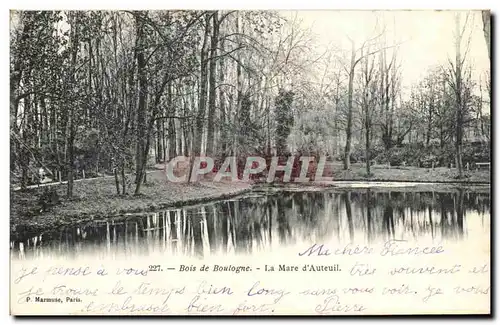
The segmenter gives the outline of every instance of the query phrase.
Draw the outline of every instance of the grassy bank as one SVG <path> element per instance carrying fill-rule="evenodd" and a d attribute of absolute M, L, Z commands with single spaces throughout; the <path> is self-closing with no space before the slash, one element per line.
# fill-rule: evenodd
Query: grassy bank
<path fill-rule="evenodd" d="M 234 183 L 224 182 L 202 182 L 195 184 L 167 183 L 165 176 L 162 171 L 155 171 L 147 174 L 147 184 L 143 184 L 140 195 L 117 195 L 114 179 L 110 177 L 98 179 L 91 179 L 74 183 L 74 198 L 70 200 L 65 198 L 66 185 L 52 185 L 58 192 L 61 202 L 48 211 L 40 212 L 41 207 L 38 201 L 39 196 L 46 188 L 42 187 L 21 191 L 11 191 L 11 206 L 10 223 L 11 235 L 18 234 L 36 233 L 48 228 L 58 227 L 77 222 L 112 216 L 119 216 L 128 213 L 150 211 L 187 204 L 191 204 L 233 196 L 250 190 L 250 184 L 239 182 Z M 127 191 L 133 194 L 133 185 Z"/>
<path fill-rule="evenodd" d="M 458 179 L 458 170 L 443 167 L 431 168 L 421 168 L 409 166 L 407 167 L 395 167 L 376 165 L 371 167 L 371 176 L 366 175 L 366 165 L 358 163 L 351 165 L 351 170 L 343 170 L 341 163 L 335 163 L 325 168 L 325 175 L 331 176 L 336 180 L 352 180 L 375 181 L 397 181 L 420 182 L 455 182 L 478 183 L 490 183 L 490 173 L 489 169 L 464 171 L 464 179 Z"/>

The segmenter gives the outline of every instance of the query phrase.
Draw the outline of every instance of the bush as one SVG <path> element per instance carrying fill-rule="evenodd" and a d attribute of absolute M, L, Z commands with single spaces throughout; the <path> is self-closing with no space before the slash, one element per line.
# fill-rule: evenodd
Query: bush
<path fill-rule="evenodd" d="M 408 155 L 403 148 L 392 148 L 389 150 L 384 152 L 377 155 L 376 159 L 378 163 L 384 164 L 388 164 L 391 166 L 400 166 L 405 165 L 407 161 Z"/>
<path fill-rule="evenodd" d="M 433 154 L 424 154 L 420 159 L 419 167 L 428 168 L 432 168 L 433 166 L 435 167 L 439 165 L 439 157 Z"/>
<path fill-rule="evenodd" d="M 403 165 L 403 160 L 401 156 L 391 156 L 389 162 L 390 166 L 399 166 Z"/>
<path fill-rule="evenodd" d="M 406 144 L 402 146 L 392 148 L 387 151 L 382 151 L 376 155 L 376 159 L 378 163 L 384 164 L 388 163 L 392 166 L 399 166 L 406 165 L 426 168 L 439 167 L 446 167 L 451 163 L 455 163 L 455 148 L 453 143 L 448 143 L 442 149 L 438 143 L 427 147 L 422 144 Z M 464 164 L 469 163 L 473 163 L 483 161 L 490 161 L 490 151 L 488 145 L 468 144 L 464 144 L 462 160 Z"/>
<path fill-rule="evenodd" d="M 38 199 L 38 203 L 40 207 L 40 211 L 42 212 L 49 211 L 51 208 L 60 203 L 60 199 L 58 194 L 55 188 L 50 187 L 46 187 L 41 194 Z"/>
<path fill-rule="evenodd" d="M 490 149 L 488 145 L 479 143 L 475 143 L 473 144 L 468 144 L 464 145 L 463 150 L 463 154 L 462 159 L 464 164 L 469 163 L 485 162 L 490 161 Z"/>
<path fill-rule="evenodd" d="M 360 147 L 354 147 L 351 152 L 350 159 L 351 163 L 363 162 L 367 159 L 365 159 L 366 156 L 365 149 Z"/>

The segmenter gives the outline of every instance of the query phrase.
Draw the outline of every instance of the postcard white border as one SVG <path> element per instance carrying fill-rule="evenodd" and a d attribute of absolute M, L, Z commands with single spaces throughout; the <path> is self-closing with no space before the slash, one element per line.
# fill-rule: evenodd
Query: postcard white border
<path fill-rule="evenodd" d="M 228 0 L 199 0 L 165 1 L 143 0 L 139 1 L 125 0 L 104 1 L 100 0 L 73 1 L 63 0 L 19 0 L 15 1 L 2 1 L 0 20 L 4 37 L 0 52 L 3 63 L 0 67 L 0 72 L 4 82 L 0 88 L 2 102 L 7 107 L 9 76 L 8 70 L 9 50 L 9 9 L 52 9 L 56 8 L 71 9 L 167 9 L 200 9 L 223 8 L 260 9 L 407 9 L 492 9 L 493 13 L 499 13 L 498 1 L 488 0 L 478 0 L 472 1 L 458 0 L 452 1 L 418 0 L 405 1 L 389 0 L 368 1 L 356 0 L 343 1 L 339 0 L 257 0 L 237 2 Z M 8 156 L 9 146 L 9 120 L 7 116 L 8 109 L 4 109 L 4 117 L 0 119 L 0 131 L 2 135 L 0 139 L 1 150 L 4 154 L 0 162 L 0 183 L 1 205 L 4 217 L 2 231 L 5 236 L 1 238 L 9 238 L 9 211 L 9 160 Z M 16 320 L 8 315 L 9 311 L 8 303 L 9 299 L 9 268 L 5 267 L 0 270 L 4 284 L 1 297 L 2 313 L 1 320 L 3 324 L 13 324 Z M 5 264 L 9 263 L 9 254 L 7 248 L 7 239 L 4 242 L 5 248 L 1 250 L 2 257 Z M 33 322 L 51 324 L 55 319 L 45 319 L 37 320 L 31 319 L 22 321 L 27 325 Z M 354 323 L 361 322 L 361 319 L 342 318 L 334 321 Z M 88 319 L 78 321 L 98 324 L 106 321 L 102 319 Z M 414 320 L 431 324 L 445 321 L 441 319 L 431 320 L 427 319 Z M 496 221 L 493 233 L 499 234 L 500 222 Z M 498 80 L 496 74 L 494 92 L 498 94 Z M 495 119 L 494 123 L 498 124 L 499 112 L 492 113 Z M 263 323 L 276 321 L 272 319 L 263 320 L 256 318 L 255 320 Z M 495 145 L 494 152 L 499 152 L 499 141 L 494 141 Z M 500 202 L 500 194 L 495 193 L 494 201 Z M 175 318 L 162 321 L 175 322 L 180 320 Z M 386 318 L 378 318 L 377 321 L 386 322 Z M 317 319 L 300 319 L 308 322 Z M 495 306 L 498 313 L 498 298 Z M 68 322 L 68 319 L 62 319 L 58 321 Z M 395 322 L 404 322 L 405 320 L 400 319 Z M 112 321 L 122 321 L 116 318 Z M 136 318 L 135 321 L 145 321 Z M 498 26 L 498 19 L 494 25 Z M 453 318 L 446 321 L 455 321 Z"/>

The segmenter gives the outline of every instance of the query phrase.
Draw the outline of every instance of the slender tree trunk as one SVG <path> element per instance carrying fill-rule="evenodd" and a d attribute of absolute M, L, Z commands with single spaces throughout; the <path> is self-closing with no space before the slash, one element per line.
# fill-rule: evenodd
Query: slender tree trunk
<path fill-rule="evenodd" d="M 73 108 L 70 109 L 69 124 L 69 130 L 68 149 L 67 166 L 68 172 L 67 179 L 68 177 L 67 197 L 72 199 L 73 193 L 74 170 L 74 140 L 75 136 L 74 117 Z"/>
<path fill-rule="evenodd" d="M 427 123 L 426 141 L 426 147 L 429 147 L 431 137 L 432 125 L 432 113 L 430 109 L 429 108 Z"/>
<path fill-rule="evenodd" d="M 29 181 L 29 169 L 31 158 L 30 152 L 29 151 L 31 146 L 32 138 L 31 124 L 30 122 L 32 113 L 31 110 L 32 110 L 31 105 L 32 107 L 30 96 L 26 96 L 23 101 L 24 113 L 24 117 L 28 122 L 22 131 L 20 139 L 19 152 L 19 156 L 18 158 L 21 164 L 21 189 L 26 189 L 28 185 Z M 23 83 L 27 85 L 29 84 L 28 77 L 29 79 L 29 75 L 26 75 L 23 79 Z"/>
<path fill-rule="evenodd" d="M 193 147 L 189 166 L 193 165 L 195 157 L 201 154 L 205 113 L 206 104 L 207 86 L 208 64 L 208 42 L 210 27 L 209 14 L 205 13 L 205 29 L 201 54 L 200 84 L 199 91 L 199 103 L 195 126 L 193 132 Z M 189 168 L 188 181 L 190 181 L 192 168 Z"/>
<path fill-rule="evenodd" d="M 351 143 L 352 133 L 353 106 L 353 82 L 355 71 L 355 48 L 353 42 L 352 46 L 351 59 L 350 73 L 349 71 L 348 95 L 347 116 L 346 136 L 346 140 L 344 158 L 344 170 L 349 170 L 350 168 Z"/>
<path fill-rule="evenodd" d="M 155 141 L 156 145 L 155 152 L 155 158 L 156 163 L 159 163 L 165 160 L 167 159 L 163 156 L 164 149 L 163 151 L 163 139 L 165 138 L 165 134 L 163 133 L 164 129 L 163 124 L 163 119 L 158 119 L 155 124 L 156 124 L 156 134 Z"/>
<path fill-rule="evenodd" d="M 168 158 L 171 159 L 176 156 L 176 133 L 177 131 L 175 127 L 175 119 L 171 117 L 168 121 Z M 172 91 L 173 86 L 171 82 L 167 85 L 167 96 L 168 110 L 174 117 L 176 114 L 176 109 L 173 103 L 172 96 L 173 98 Z"/>
<path fill-rule="evenodd" d="M 136 15 L 136 27 L 137 39 L 136 46 L 137 68 L 139 87 L 139 94 L 137 110 L 137 131 L 136 154 L 136 175 L 135 182 L 136 186 L 134 194 L 139 196 L 142 182 L 143 182 L 144 173 L 144 169 L 146 162 L 144 155 L 145 147 L 145 141 L 147 141 L 145 132 L 146 130 L 146 112 L 148 84 L 146 68 L 145 49 L 144 28 L 142 20 Z"/>
<path fill-rule="evenodd" d="M 456 161 L 457 167 L 459 174 L 459 178 L 463 178 L 462 153 L 463 122 L 462 83 L 462 67 L 461 44 L 462 37 L 460 29 L 460 18 L 459 14 L 456 14 L 455 17 L 456 40 L 455 41 L 456 52 L 455 75 L 456 114 L 455 137 L 456 157 Z"/>
<path fill-rule="evenodd" d="M 125 169 L 125 165 L 124 161 L 122 161 L 121 168 L 122 187 L 122 194 L 125 195 L 127 194 L 126 187 L 126 180 Z"/>
<path fill-rule="evenodd" d="M 120 195 L 120 183 L 119 181 L 117 168 L 116 166 L 113 170 L 115 180 L 115 184 L 117 193 L 117 195 Z"/>
<path fill-rule="evenodd" d="M 68 172 L 67 177 L 68 181 L 67 186 L 67 197 L 72 199 L 73 193 L 74 169 L 74 142 L 76 130 L 75 126 L 74 101 L 70 100 L 68 104 L 68 132 L 69 134 L 67 144 L 67 170 Z M 72 20 L 71 33 L 71 43 L 72 49 L 71 68 L 72 70 L 70 78 L 69 93 L 72 97 L 76 88 L 76 63 L 79 43 L 78 16 L 77 18 L 78 13 L 75 13 Z"/>
<path fill-rule="evenodd" d="M 209 79 L 209 87 L 208 110 L 207 139 L 206 155 L 210 155 L 213 154 L 214 144 L 214 124 L 216 97 L 216 64 L 217 60 L 216 59 L 219 34 L 219 26 L 218 11 L 214 11 L 212 14 L 212 18 L 213 24 L 210 48 L 210 56 Z"/>
<path fill-rule="evenodd" d="M 369 178 L 371 173 L 370 168 L 370 149 L 371 151 L 370 144 L 370 133 L 371 125 L 369 115 L 368 107 L 365 107 L 365 149 L 366 169 L 367 175 Z"/>
<path fill-rule="evenodd" d="M 483 99 L 482 86 L 482 82 L 480 79 L 479 86 L 479 92 L 480 96 L 479 107 L 479 125 L 480 123 L 479 128 L 481 136 L 481 141 L 482 141 L 486 138 L 485 133 L 483 117 L 483 111 L 482 113 L 483 107 Z"/>
<path fill-rule="evenodd" d="M 371 173 L 370 168 L 370 155 L 371 145 L 370 141 L 371 127 L 371 120 L 370 107 L 372 104 L 372 98 L 371 94 L 370 90 L 372 86 L 373 68 L 373 63 L 370 70 L 369 65 L 368 58 L 366 58 L 364 67 L 363 76 L 364 80 L 363 99 L 364 122 L 365 136 L 365 153 L 366 169 L 367 177 L 370 177 Z M 360 54 L 363 55 L 363 49 Z"/>
<path fill-rule="evenodd" d="M 228 136 L 227 131 L 226 118 L 227 114 L 225 106 L 225 95 L 223 87 L 219 87 L 219 101 L 220 111 L 219 109 L 220 115 L 220 149 L 224 157 L 227 149 L 227 140 Z M 224 84 L 225 76 L 226 71 L 225 70 L 224 58 L 220 58 L 219 71 L 219 82 L 221 85 Z M 223 39 L 220 44 L 221 52 L 225 52 L 224 41 Z"/>
<path fill-rule="evenodd" d="M 185 117 L 181 122 L 182 126 L 183 154 L 185 157 L 189 156 L 189 129 L 188 122 Z M 183 102 L 184 102 L 183 109 L 183 113 L 184 117 L 188 116 L 189 112 L 189 102 L 186 98 Z"/>
<path fill-rule="evenodd" d="M 272 146 L 271 141 L 271 107 L 269 99 L 269 98 L 270 97 L 266 98 L 266 110 L 267 124 L 266 122 L 267 130 L 267 140 L 266 155 L 269 156 L 271 155 L 271 150 Z"/>
<path fill-rule="evenodd" d="M 161 140 L 162 156 L 164 160 L 164 163 L 167 163 L 167 148 L 166 135 L 165 120 L 163 119 L 161 119 L 161 132 L 162 136 Z M 168 157 L 168 161 L 169 160 L 173 157 Z"/>
<path fill-rule="evenodd" d="M 242 59 L 240 50 L 237 53 L 238 62 L 236 62 L 236 67 L 237 89 L 236 87 L 237 94 L 236 103 L 236 107 L 233 118 L 234 118 L 233 123 L 235 128 L 233 131 L 233 138 L 234 138 L 232 151 L 232 155 L 238 156 L 239 152 L 240 139 L 239 132 L 241 127 L 240 120 L 242 97 L 242 90 L 243 84 L 241 66 Z M 240 33 L 240 17 L 238 12 L 237 14 L 235 24 L 236 29 L 237 33 Z M 240 37 L 238 35 L 237 42 L 237 46 L 241 45 L 240 41 Z"/>

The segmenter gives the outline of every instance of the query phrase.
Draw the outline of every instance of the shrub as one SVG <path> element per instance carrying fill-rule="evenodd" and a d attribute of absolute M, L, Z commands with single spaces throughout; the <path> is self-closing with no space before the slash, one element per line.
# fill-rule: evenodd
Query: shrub
<path fill-rule="evenodd" d="M 55 188 L 50 187 L 46 187 L 43 191 L 39 197 L 38 201 L 40 208 L 41 212 L 48 211 L 54 206 L 60 203 L 60 199 L 58 194 Z"/>
<path fill-rule="evenodd" d="M 427 168 L 431 168 L 439 165 L 439 157 L 433 154 L 424 154 L 420 159 L 419 167 Z"/>

